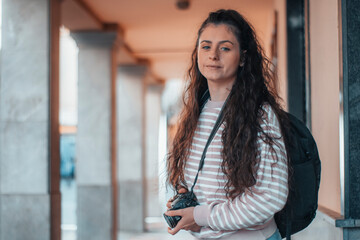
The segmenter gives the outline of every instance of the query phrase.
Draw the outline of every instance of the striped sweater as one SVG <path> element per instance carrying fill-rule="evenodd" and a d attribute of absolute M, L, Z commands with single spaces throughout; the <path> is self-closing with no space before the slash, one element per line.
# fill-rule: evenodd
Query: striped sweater
<path fill-rule="evenodd" d="M 223 125 L 219 128 L 208 148 L 205 159 L 205 163 L 202 170 L 199 174 L 198 180 L 194 188 L 194 192 L 197 197 L 200 205 L 194 208 L 194 218 L 197 224 L 202 226 L 200 233 L 191 233 L 198 238 L 233 239 L 228 236 L 237 236 L 234 239 L 250 239 L 249 237 L 243 238 L 240 236 L 247 236 L 245 232 L 261 231 L 271 224 L 275 226 L 273 216 L 275 213 L 282 209 L 286 201 L 288 192 L 286 154 L 284 143 L 281 135 L 277 118 L 270 106 L 264 107 L 265 113 L 261 126 L 265 131 L 275 137 L 275 143 L 274 147 L 277 157 L 270 150 L 270 146 L 262 141 L 259 136 L 258 143 L 260 156 L 256 179 L 256 184 L 244 193 L 238 196 L 233 200 L 227 199 L 224 187 L 227 180 L 221 169 L 222 158 L 221 153 L 223 148 L 221 138 L 224 127 Z M 199 117 L 198 124 L 194 135 L 189 157 L 187 160 L 185 168 L 185 179 L 188 189 L 190 189 L 194 181 L 204 147 L 215 123 L 222 106 L 224 102 L 216 102 L 208 101 Z M 265 238 L 251 238 L 252 239 L 266 239 Z"/>

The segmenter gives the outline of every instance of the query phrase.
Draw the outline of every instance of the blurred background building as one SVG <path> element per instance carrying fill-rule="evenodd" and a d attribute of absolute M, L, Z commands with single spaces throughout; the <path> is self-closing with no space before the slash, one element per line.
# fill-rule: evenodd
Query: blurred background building
<path fill-rule="evenodd" d="M 360 71 L 358 65 L 360 61 L 360 2 L 355 0 L 97 0 L 1 0 L 0 123 L 0 240 L 90 240 L 140 239 L 192 239 L 185 231 L 174 237 L 166 234 L 166 227 L 162 217 L 167 199 L 174 194 L 165 184 L 165 155 L 176 128 L 177 116 L 181 107 L 181 95 L 187 78 L 186 73 L 196 38 L 196 31 L 209 12 L 221 8 L 238 10 L 253 24 L 264 50 L 275 66 L 279 79 L 275 84 L 286 109 L 304 121 L 312 131 L 317 142 L 322 162 L 322 178 L 319 195 L 319 209 L 316 219 L 307 229 L 295 235 L 293 239 L 360 239 Z"/>

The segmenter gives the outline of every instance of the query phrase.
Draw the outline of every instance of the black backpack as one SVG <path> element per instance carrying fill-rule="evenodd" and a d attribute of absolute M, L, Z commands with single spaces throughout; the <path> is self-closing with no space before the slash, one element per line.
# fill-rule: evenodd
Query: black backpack
<path fill-rule="evenodd" d="M 320 182 L 321 164 L 316 143 L 312 135 L 304 123 L 289 113 L 286 113 L 288 117 L 290 127 L 291 128 L 284 133 L 285 137 L 286 147 L 289 158 L 289 193 L 287 202 L 284 208 L 279 212 L 275 214 L 275 220 L 282 238 L 290 239 L 290 235 L 301 231 L 309 225 L 315 217 L 318 204 L 318 193 Z"/>

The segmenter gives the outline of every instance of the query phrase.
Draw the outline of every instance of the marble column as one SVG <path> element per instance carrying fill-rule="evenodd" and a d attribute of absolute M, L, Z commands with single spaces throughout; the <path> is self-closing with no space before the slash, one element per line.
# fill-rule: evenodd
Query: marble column
<path fill-rule="evenodd" d="M 59 61 L 50 62 L 50 56 L 53 57 L 52 31 L 54 26 L 50 24 L 52 1 L 46 0 L 2 0 L 2 41 L 0 91 L 0 240 L 16 239 L 39 240 L 50 240 L 51 228 L 50 172 L 51 162 L 50 157 L 54 155 L 50 150 L 52 136 L 50 132 L 53 125 L 50 118 L 50 112 L 52 80 L 51 75 L 56 68 L 52 68 Z"/>
<path fill-rule="evenodd" d="M 75 32 L 71 33 L 77 44 L 79 49 L 78 64 L 78 122 L 76 160 L 77 204 L 77 240 L 84 240 L 91 239 L 108 240 L 112 238 L 112 196 L 111 173 L 111 92 L 112 70 L 112 47 L 116 38 L 116 32 L 110 32 L 90 31 L 88 32 Z"/>
<path fill-rule="evenodd" d="M 344 174 L 345 178 L 344 209 L 344 219 L 337 221 L 337 227 L 343 227 L 343 240 L 360 239 L 360 136 L 360 72 L 359 68 L 360 56 L 360 34 L 359 30 L 360 26 L 360 2 L 357 0 L 341 0 L 342 30 L 343 76 L 343 98 L 344 120 L 344 145 L 345 159 Z"/>
<path fill-rule="evenodd" d="M 146 169 L 145 174 L 146 183 L 145 187 L 146 191 L 145 201 L 146 205 L 146 217 L 150 217 L 161 218 L 158 220 L 163 221 L 162 216 L 162 209 L 166 206 L 161 206 L 159 200 L 159 191 L 161 187 L 159 184 L 159 178 L 160 174 L 165 174 L 165 172 L 161 173 L 159 171 L 159 128 L 161 112 L 161 97 L 163 86 L 159 84 L 153 84 L 147 86 L 146 91 L 146 119 L 146 161 L 145 165 Z"/>
<path fill-rule="evenodd" d="M 144 81 L 147 67 L 139 65 L 118 66 L 117 77 L 117 134 L 118 168 L 117 172 L 118 180 L 118 218 L 119 220 L 118 229 L 126 231 L 141 232 L 144 230 L 144 216 L 145 212 L 144 203 L 144 111 Z"/>

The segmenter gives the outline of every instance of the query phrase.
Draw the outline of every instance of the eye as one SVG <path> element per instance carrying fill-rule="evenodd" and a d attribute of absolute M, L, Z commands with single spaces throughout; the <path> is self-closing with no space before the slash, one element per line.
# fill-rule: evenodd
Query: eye
<path fill-rule="evenodd" d="M 206 45 L 205 45 L 201 47 L 202 49 L 206 50 L 210 49 L 210 46 Z"/>
<path fill-rule="evenodd" d="M 226 51 L 230 51 L 231 49 L 227 47 L 221 47 L 221 50 Z"/>

